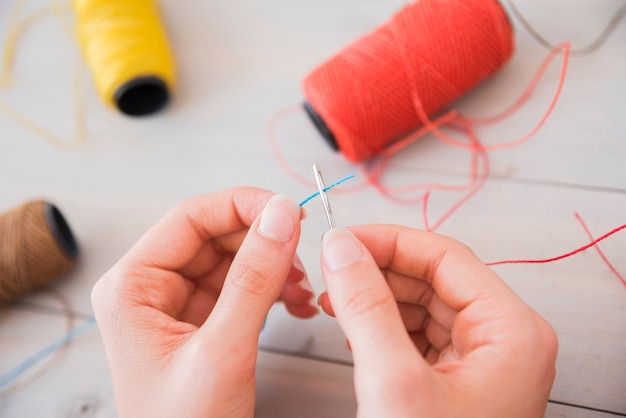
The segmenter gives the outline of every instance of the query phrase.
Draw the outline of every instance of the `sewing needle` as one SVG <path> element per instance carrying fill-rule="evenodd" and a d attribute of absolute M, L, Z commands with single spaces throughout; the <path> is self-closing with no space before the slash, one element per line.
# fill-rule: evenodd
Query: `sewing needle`
<path fill-rule="evenodd" d="M 328 198 L 326 193 L 325 186 L 322 174 L 320 169 L 317 163 L 313 164 L 313 168 L 318 188 L 323 204 L 324 209 L 330 230 L 334 228 L 334 223 L 332 217 L 332 213 Z"/>

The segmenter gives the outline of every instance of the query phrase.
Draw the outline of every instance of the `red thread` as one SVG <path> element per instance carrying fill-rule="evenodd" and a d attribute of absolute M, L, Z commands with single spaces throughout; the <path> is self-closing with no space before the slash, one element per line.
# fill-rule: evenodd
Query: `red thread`
<path fill-rule="evenodd" d="M 482 188 L 486 181 L 490 173 L 488 155 L 485 149 L 480 142 L 477 136 L 475 135 L 471 126 L 467 126 L 467 135 L 470 139 L 473 146 L 471 174 L 472 183 L 468 186 L 469 191 L 456 202 L 438 219 L 432 227 L 429 224 L 427 210 L 428 199 L 430 195 L 430 190 L 425 197 L 423 203 L 423 214 L 425 229 L 428 231 L 434 231 Z M 480 175 L 478 165 L 481 158 L 483 165 L 483 170 Z"/>
<path fill-rule="evenodd" d="M 459 17 L 455 12 L 444 8 L 454 3 L 437 0 L 422 0 L 404 8 L 385 25 L 360 39 L 312 72 L 304 81 L 304 89 L 310 104 L 320 113 L 332 131 L 345 157 L 360 162 L 366 182 L 343 192 L 353 191 L 370 185 L 391 201 L 401 204 L 414 204 L 422 202 L 424 223 L 426 230 L 435 230 L 439 227 L 482 188 L 489 176 L 489 151 L 518 146 L 532 137 L 542 127 L 554 108 L 563 86 L 569 55 L 569 43 L 560 44 L 547 55 L 518 99 L 505 110 L 493 116 L 480 118 L 469 118 L 452 109 L 432 120 L 428 118 L 434 103 L 446 104 L 449 97 L 442 93 L 451 85 L 464 85 L 471 89 L 470 77 L 478 83 L 476 73 L 460 71 L 468 65 L 466 51 L 455 51 L 455 46 L 464 45 L 477 53 L 491 51 L 483 57 L 478 57 L 476 62 L 486 62 L 487 76 L 496 71 L 512 53 L 512 46 L 505 48 L 506 54 L 493 56 L 493 43 L 499 33 L 503 38 L 495 42 L 499 47 L 513 43 L 505 14 L 495 0 L 471 0 L 481 4 L 473 11 L 489 9 L 491 13 Z M 382 185 L 381 177 L 395 154 L 429 133 L 445 143 L 470 151 L 470 165 L 469 182 L 465 185 L 435 184 L 416 184 L 398 187 Z M 517 139 L 486 146 L 481 143 L 475 131 L 476 126 L 498 122 L 510 116 L 527 102 L 555 57 L 562 51 L 563 59 L 558 85 L 550 104 L 538 123 L 525 135 Z M 428 217 L 428 201 L 435 190 L 464 193 L 431 227 Z M 274 135 L 276 124 L 285 114 L 278 114 L 270 124 L 269 135 L 273 150 L 286 171 L 304 184 L 314 187 L 312 182 L 295 171 L 282 156 Z M 482 28 L 504 27 L 509 29 L 487 35 L 478 29 L 467 36 L 462 31 L 453 35 L 438 26 L 450 24 L 450 30 L 459 30 L 470 22 L 469 16 Z M 335 115 L 325 109 L 336 110 L 351 123 L 357 123 L 358 129 L 345 131 L 343 123 L 334 126 Z M 433 71 L 441 64 L 446 68 L 437 74 L 452 75 L 455 82 L 439 80 L 439 84 L 432 83 Z M 453 138 L 440 130 L 443 126 L 459 131 L 467 138 L 466 142 Z M 424 39 L 420 38 L 424 28 L 437 27 L 434 33 Z M 448 39 L 444 42 L 438 38 L 444 32 L 452 38 L 458 38 L 458 45 Z M 402 132 L 403 137 L 384 137 L 391 132 Z M 418 42 L 419 55 L 410 46 L 412 42 Z M 449 49 L 435 53 L 429 49 L 436 49 L 443 46 Z M 436 9 L 442 14 L 435 16 L 428 13 Z M 502 59 L 495 64 L 490 59 L 496 56 Z M 453 77 L 469 77 L 461 82 Z M 482 19 L 493 19 L 487 25 Z M 392 57 L 390 68 L 385 64 Z M 448 19 L 461 21 L 451 24 Z M 405 127 L 410 119 L 411 129 Z M 413 21 L 423 19 L 419 25 Z M 441 92 L 439 99 L 432 98 Z M 352 134 L 341 137 L 346 131 Z M 409 21 L 415 24 L 405 26 Z"/>
<path fill-rule="evenodd" d="M 513 53 L 513 37 L 510 23 L 501 5 L 495 0 L 420 0 L 405 6 L 385 24 L 356 41 L 315 69 L 304 79 L 303 88 L 307 99 L 333 133 L 341 151 L 349 161 L 359 162 L 376 155 L 391 142 L 399 139 L 416 130 L 424 121 L 422 115 L 433 115 L 501 68 Z"/>
<path fill-rule="evenodd" d="M 564 259 L 582 252 L 596 245 L 600 242 L 620 231 L 626 229 L 626 224 L 624 224 L 611 230 L 598 238 L 594 239 L 590 242 L 583 246 L 564 254 L 549 258 L 543 259 L 530 259 L 508 260 L 486 263 L 486 265 L 491 266 L 507 264 L 533 264 L 548 263 Z M 622 281 L 626 287 L 626 284 L 622 277 L 615 271 L 614 271 Z M 609 266 L 614 270 L 608 261 L 603 257 Z M 586 227 L 579 217 L 579 220 L 583 225 L 586 230 Z"/>
<path fill-rule="evenodd" d="M 620 280 L 622 284 L 626 287 L 626 281 L 624 278 L 610 262 L 604 254 L 598 245 L 594 246 L 598 253 L 601 258 L 609 268 L 614 275 Z M 580 222 L 588 237 L 592 240 L 594 239 L 592 234 L 584 221 L 578 213 L 575 214 L 576 219 Z"/>

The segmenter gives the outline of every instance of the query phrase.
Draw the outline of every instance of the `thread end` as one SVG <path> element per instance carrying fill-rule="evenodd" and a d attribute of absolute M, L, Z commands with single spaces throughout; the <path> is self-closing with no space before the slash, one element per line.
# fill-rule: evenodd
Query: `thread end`
<path fill-rule="evenodd" d="M 56 242 L 69 259 L 74 260 L 78 257 L 78 247 L 77 242 L 67 222 L 57 207 L 50 203 L 44 203 L 44 211 L 47 224 Z"/>
<path fill-rule="evenodd" d="M 162 79 L 152 76 L 146 77 L 137 77 L 127 82 L 118 88 L 114 94 L 114 101 L 119 110 L 125 114 L 131 116 L 144 116 L 157 112 L 166 106 L 170 98 L 169 90 L 166 84 Z"/>
<path fill-rule="evenodd" d="M 327 142 L 334 151 L 339 151 L 339 147 L 336 140 L 334 135 L 327 125 L 323 119 L 312 106 L 308 101 L 305 101 L 303 105 L 305 110 L 307 114 L 322 136 Z"/>

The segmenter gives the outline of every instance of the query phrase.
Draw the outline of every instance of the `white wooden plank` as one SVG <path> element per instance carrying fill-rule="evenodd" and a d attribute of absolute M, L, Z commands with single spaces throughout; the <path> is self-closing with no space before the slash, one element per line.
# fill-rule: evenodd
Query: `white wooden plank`
<path fill-rule="evenodd" d="M 47 364 L 50 358 L 54 359 L 51 367 L 33 383 L 16 392 L 12 391 L 0 397 L 0 416 L 8 418 L 29 417 L 51 417 L 55 416 L 83 418 L 110 418 L 115 416 L 115 407 L 106 358 L 98 330 L 94 327 L 77 338 L 57 357 L 51 356 L 34 366 L 18 378 L 15 382 L 20 382 L 37 372 L 41 366 Z M 0 353 L 0 369 L 3 374 L 64 334 L 65 330 L 65 318 L 47 315 L 43 315 L 21 310 L 13 310 L 8 318 L 0 327 Z"/>
<path fill-rule="evenodd" d="M 617 416 L 624 416 L 622 415 L 617 415 L 612 413 L 592 410 L 564 405 L 549 403 L 546 411 L 545 418 L 614 418 Z"/>
<path fill-rule="evenodd" d="M 256 418 L 270 417 L 275 418 L 286 417 L 315 417 L 319 416 L 340 418 L 356 416 L 356 399 L 354 393 L 352 377 L 353 371 L 352 367 L 276 354 L 260 351 L 257 368 L 257 400 L 255 414 Z"/>

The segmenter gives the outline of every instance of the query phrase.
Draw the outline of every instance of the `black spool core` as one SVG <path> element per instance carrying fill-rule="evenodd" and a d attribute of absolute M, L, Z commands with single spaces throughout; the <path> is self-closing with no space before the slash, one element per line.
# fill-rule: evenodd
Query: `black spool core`
<path fill-rule="evenodd" d="M 169 102 L 169 92 L 167 86 L 164 81 L 159 78 L 150 76 L 151 77 L 138 77 L 127 82 L 120 87 L 115 91 L 113 99 L 120 111 L 131 116 L 142 116 L 154 113 L 162 109 Z"/>
<path fill-rule="evenodd" d="M 67 256 L 69 258 L 73 260 L 78 256 L 78 245 L 67 222 L 59 210 L 53 204 L 45 203 L 44 208 L 44 212 L 48 227 L 59 246 Z"/>
<path fill-rule="evenodd" d="M 307 114 L 322 136 L 324 138 L 334 151 L 339 151 L 339 147 L 333 134 L 326 124 L 322 118 L 315 110 L 308 101 L 304 101 L 304 108 Z"/>

